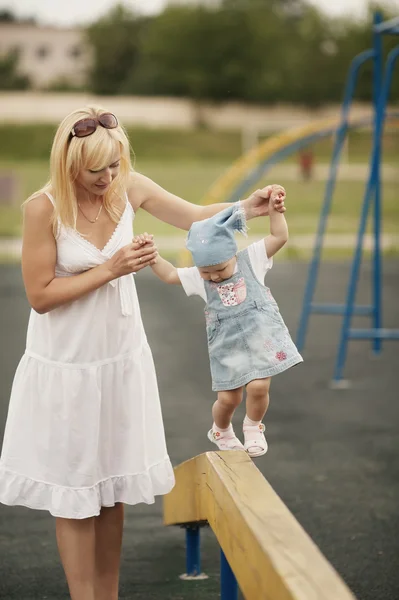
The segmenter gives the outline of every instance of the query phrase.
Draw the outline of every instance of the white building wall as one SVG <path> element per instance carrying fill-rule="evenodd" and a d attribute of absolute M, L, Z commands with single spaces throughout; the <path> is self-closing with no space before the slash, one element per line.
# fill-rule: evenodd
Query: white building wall
<path fill-rule="evenodd" d="M 20 73 L 29 76 L 35 88 L 43 88 L 56 81 L 62 79 L 68 80 L 73 84 L 80 85 L 85 82 L 86 73 L 91 61 L 90 49 L 85 45 L 84 34 L 80 29 L 62 29 L 25 24 L 0 24 L 0 55 L 4 55 L 16 48 L 20 53 L 19 66 Z"/>

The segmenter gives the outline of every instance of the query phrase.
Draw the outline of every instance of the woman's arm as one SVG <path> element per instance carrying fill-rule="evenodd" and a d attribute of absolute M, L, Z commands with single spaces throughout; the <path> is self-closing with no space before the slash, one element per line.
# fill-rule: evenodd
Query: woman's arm
<path fill-rule="evenodd" d="M 156 250 L 150 245 L 146 248 L 130 245 L 118 251 L 112 258 L 103 264 L 77 275 L 68 277 L 55 277 L 56 253 L 56 245 L 50 220 L 53 212 L 53 208 L 47 196 L 43 195 L 32 200 L 26 205 L 24 213 L 23 247 L 22 252 L 22 272 L 28 301 L 36 312 L 43 314 L 79 298 L 122 275 L 137 271 L 149 265 L 156 257 Z M 142 256 L 142 263 L 137 259 Z"/>
<path fill-rule="evenodd" d="M 171 225 L 184 230 L 189 230 L 193 222 L 202 220 L 210 217 L 227 207 L 230 203 L 222 203 L 206 206 L 201 206 L 188 202 L 177 196 L 168 192 L 147 177 L 138 173 L 133 173 L 131 177 L 131 184 L 128 191 L 128 197 L 135 211 L 141 207 L 155 217 Z M 241 201 L 246 213 L 247 219 L 268 214 L 268 202 L 272 186 L 255 191 L 248 199 Z"/>

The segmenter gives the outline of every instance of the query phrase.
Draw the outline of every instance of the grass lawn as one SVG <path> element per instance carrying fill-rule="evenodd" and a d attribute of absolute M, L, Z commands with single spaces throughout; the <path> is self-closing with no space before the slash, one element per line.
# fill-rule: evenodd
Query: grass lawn
<path fill-rule="evenodd" d="M 208 188 L 230 164 L 218 161 L 182 162 L 168 162 L 140 160 L 136 162 L 136 168 L 170 191 L 192 202 L 198 203 Z M 310 234 L 315 232 L 325 188 L 324 182 L 314 181 L 310 183 L 278 180 L 287 188 L 287 216 L 291 235 Z M 329 222 L 328 233 L 351 233 L 356 231 L 360 209 L 364 191 L 364 183 L 357 181 L 342 181 L 337 184 L 332 213 Z M 19 196 L 22 201 L 32 192 L 44 184 L 48 176 L 47 163 L 43 162 L 10 163 L 0 162 L 0 170 L 14 172 L 19 182 Z M 398 186 L 396 182 L 385 182 L 383 190 L 383 203 L 384 233 L 397 233 L 399 225 L 399 209 Z M 21 231 L 21 211 L 19 207 L 0 206 L 0 237 L 8 237 L 19 236 Z M 176 234 L 176 229 L 155 219 L 143 211 L 139 211 L 136 219 L 135 228 L 137 232 L 148 231 L 158 235 L 167 235 Z M 250 233 L 257 234 L 267 231 L 268 226 L 267 219 L 258 219 L 250 223 Z M 274 181 L 272 170 L 258 186 Z"/>
<path fill-rule="evenodd" d="M 136 154 L 140 159 L 164 162 L 193 161 L 218 161 L 229 164 L 243 153 L 243 139 L 240 131 L 218 131 L 204 128 L 193 130 L 161 129 L 144 129 L 135 127 L 128 129 L 129 139 Z M 46 160 L 49 155 L 56 125 L 42 124 L 28 124 L 22 125 L 0 124 L 0 160 L 21 161 Z M 348 143 L 344 152 L 346 162 L 355 163 L 365 162 L 370 151 L 371 139 L 369 130 L 356 130 L 349 133 Z M 386 163 L 395 164 L 399 155 L 399 129 L 387 124 L 383 142 L 384 158 Z M 317 162 L 329 162 L 333 144 L 332 138 L 325 138 L 311 145 Z M 297 160 L 296 155 L 288 159 L 292 162 Z M 260 136 L 259 141 L 263 140 L 266 136 Z"/>

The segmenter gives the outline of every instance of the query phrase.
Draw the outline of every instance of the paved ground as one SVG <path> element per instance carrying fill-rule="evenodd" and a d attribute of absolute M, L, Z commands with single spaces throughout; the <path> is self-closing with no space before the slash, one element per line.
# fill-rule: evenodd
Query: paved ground
<path fill-rule="evenodd" d="M 369 345 L 363 342 L 351 343 L 346 375 L 353 380 L 352 390 L 336 392 L 326 386 L 331 376 L 338 332 L 338 318 L 313 316 L 304 364 L 275 379 L 272 388 L 272 403 L 267 421 L 270 452 L 256 463 L 297 518 L 342 576 L 360 600 L 399 600 L 399 528 L 398 389 L 399 347 L 393 342 L 387 342 L 380 360 L 370 358 Z M 201 303 L 185 297 L 179 288 L 163 285 L 149 273 L 141 273 L 137 279 L 143 315 L 158 371 L 169 450 L 174 465 L 211 447 L 204 436 L 210 424 L 210 409 L 213 399 L 210 389 Z M 206 583 L 181 583 L 177 575 L 184 570 L 183 531 L 174 528 L 164 529 L 161 524 L 161 501 L 154 505 L 128 508 L 122 570 L 121 600 L 210 600 L 218 598 L 218 548 L 211 532 L 204 534 L 203 568 L 211 577 Z M 66 599 L 68 595 L 56 552 L 52 517 L 27 509 L 0 506 L 0 598 L 6 600 Z M 0 438 L 6 415 L 10 386 L 17 362 L 23 350 L 28 311 L 18 267 L 0 267 Z M 270 275 L 270 283 L 289 327 L 296 326 L 306 269 L 304 264 L 282 263 Z M 385 326 L 399 326 L 399 264 L 392 262 L 385 265 Z M 320 300 L 339 301 L 343 296 L 348 268 L 339 264 L 327 264 L 324 269 L 318 296 Z M 368 271 L 367 267 L 361 278 L 360 301 L 368 301 Z"/>

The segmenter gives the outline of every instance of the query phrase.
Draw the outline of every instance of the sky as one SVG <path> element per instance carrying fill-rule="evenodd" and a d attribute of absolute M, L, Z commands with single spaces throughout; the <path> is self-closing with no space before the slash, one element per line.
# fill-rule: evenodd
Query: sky
<path fill-rule="evenodd" d="M 97 19 L 118 3 L 118 0 L 0 0 L 0 10 L 9 9 L 20 17 L 34 17 L 42 24 L 62 26 L 84 25 Z M 348 14 L 358 17 L 363 16 L 367 10 L 368 0 L 307 0 L 332 16 Z M 147 14 L 155 13 L 163 8 L 168 0 L 122 0 L 126 5 Z M 399 14 L 399 0 L 382 0 L 386 5 Z"/>

